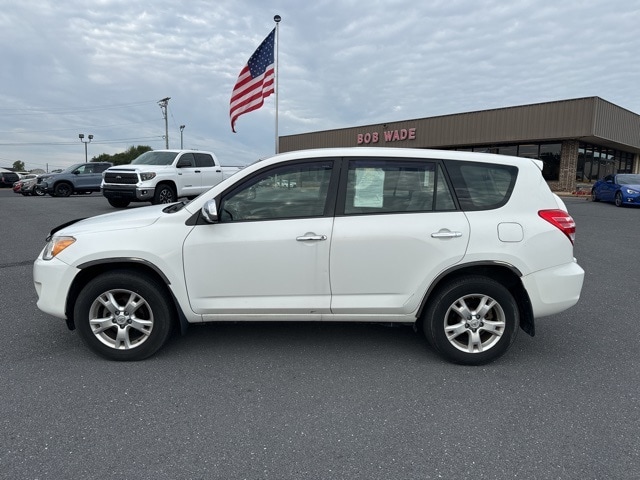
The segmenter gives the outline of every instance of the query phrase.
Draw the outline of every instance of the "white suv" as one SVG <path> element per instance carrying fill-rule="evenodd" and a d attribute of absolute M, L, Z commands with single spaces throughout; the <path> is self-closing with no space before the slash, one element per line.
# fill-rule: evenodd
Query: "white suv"
<path fill-rule="evenodd" d="M 187 203 L 145 207 L 86 219 L 54 228 L 33 268 L 39 309 L 66 321 L 96 353 L 115 360 L 139 360 L 154 354 L 165 342 L 174 326 L 220 321 L 341 321 L 413 323 L 434 349 L 451 362 L 481 365 L 499 357 L 509 348 L 520 328 L 533 336 L 535 318 L 558 313 L 577 303 L 585 274 L 573 256 L 575 224 L 561 200 L 550 191 L 541 174 L 542 161 L 522 158 L 450 151 L 378 148 L 344 148 L 291 152 L 257 162 Z"/>

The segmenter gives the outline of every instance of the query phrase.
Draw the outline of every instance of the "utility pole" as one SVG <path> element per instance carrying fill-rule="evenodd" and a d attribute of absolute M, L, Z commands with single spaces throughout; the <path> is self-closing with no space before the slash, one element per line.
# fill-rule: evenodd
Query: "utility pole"
<path fill-rule="evenodd" d="M 158 102 L 162 111 L 163 117 L 165 121 L 165 149 L 169 149 L 168 123 L 167 108 L 169 99 L 171 97 L 166 97 L 164 98 Z"/>
<path fill-rule="evenodd" d="M 183 131 L 185 127 L 185 125 L 180 125 L 180 136 L 181 134 L 180 140 L 181 138 L 180 144 L 180 148 L 183 149 Z"/>

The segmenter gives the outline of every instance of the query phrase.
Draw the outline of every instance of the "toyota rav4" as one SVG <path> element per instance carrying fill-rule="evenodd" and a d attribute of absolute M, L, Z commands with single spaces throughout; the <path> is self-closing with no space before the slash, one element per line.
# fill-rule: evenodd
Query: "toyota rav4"
<path fill-rule="evenodd" d="M 255 163 L 189 202 L 145 207 L 72 222 L 53 229 L 33 268 L 39 309 L 65 320 L 96 353 L 115 360 L 138 360 L 150 356 L 164 344 L 173 329 L 195 323 L 225 321 L 337 321 L 409 323 L 422 332 L 433 349 L 453 363 L 484 364 L 506 353 L 520 329 L 534 336 L 536 318 L 557 314 L 574 305 L 579 299 L 585 273 L 572 256 L 576 225 L 559 197 L 552 193 L 541 175 L 541 160 L 465 152 L 382 148 L 345 148 L 289 152 Z"/>

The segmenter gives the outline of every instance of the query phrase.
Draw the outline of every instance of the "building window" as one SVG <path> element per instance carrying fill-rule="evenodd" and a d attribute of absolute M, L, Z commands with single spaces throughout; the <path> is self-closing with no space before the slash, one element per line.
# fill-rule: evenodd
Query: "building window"
<path fill-rule="evenodd" d="M 578 158 L 578 164 L 576 174 L 577 181 L 592 182 L 607 175 L 618 173 L 632 173 L 633 165 L 633 154 L 617 150 L 590 144 L 582 143 L 579 145 Z"/>
<path fill-rule="evenodd" d="M 504 155 L 517 156 L 517 151 L 518 149 L 517 145 L 503 145 L 505 146 L 500 146 L 498 152 L 499 154 Z"/>
<path fill-rule="evenodd" d="M 539 158 L 544 162 L 543 171 L 543 177 L 548 181 L 552 181 L 559 180 L 561 153 L 561 143 L 556 143 L 552 144 L 540 144 L 540 153 Z"/>
<path fill-rule="evenodd" d="M 539 158 L 539 144 L 522 144 L 518 146 L 518 156 L 528 158 Z"/>

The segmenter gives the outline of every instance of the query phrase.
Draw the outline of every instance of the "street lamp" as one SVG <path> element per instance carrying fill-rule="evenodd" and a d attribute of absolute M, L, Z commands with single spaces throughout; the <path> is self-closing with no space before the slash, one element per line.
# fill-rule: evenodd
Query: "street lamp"
<path fill-rule="evenodd" d="M 183 149 L 183 131 L 185 127 L 185 125 L 180 125 L 180 131 L 181 137 L 180 135 L 181 141 L 180 148 Z"/>
<path fill-rule="evenodd" d="M 88 162 L 87 146 L 88 142 L 89 144 L 93 138 L 93 135 L 91 134 L 88 135 L 88 140 L 85 141 L 84 138 L 84 134 L 80 133 L 82 134 L 79 134 L 79 138 L 82 143 L 84 143 L 85 151 L 85 163 Z"/>

